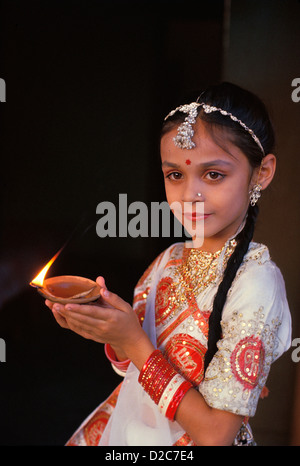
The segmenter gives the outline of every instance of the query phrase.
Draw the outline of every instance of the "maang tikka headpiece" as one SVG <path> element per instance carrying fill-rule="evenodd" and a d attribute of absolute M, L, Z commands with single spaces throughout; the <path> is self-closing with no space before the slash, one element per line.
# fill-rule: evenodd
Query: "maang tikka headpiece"
<path fill-rule="evenodd" d="M 241 125 L 251 136 L 259 147 L 264 157 L 265 153 L 259 139 L 249 127 L 244 123 L 236 117 L 229 112 L 220 108 L 207 104 L 203 102 L 193 102 L 189 104 L 182 105 L 173 110 L 166 116 L 164 120 L 167 120 L 170 116 L 174 115 L 177 111 L 180 111 L 187 114 L 187 116 L 182 124 L 178 128 L 178 133 L 174 140 L 175 145 L 183 149 L 191 149 L 195 147 L 195 144 L 192 140 L 194 133 L 192 125 L 195 124 L 198 113 L 198 107 L 202 107 L 205 113 L 211 113 L 217 111 L 226 116 L 230 117 L 234 121 Z"/>

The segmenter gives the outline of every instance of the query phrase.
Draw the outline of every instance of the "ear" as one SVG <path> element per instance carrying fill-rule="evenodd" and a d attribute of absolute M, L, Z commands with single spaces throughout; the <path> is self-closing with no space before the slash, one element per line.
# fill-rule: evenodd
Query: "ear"
<path fill-rule="evenodd" d="M 261 167 L 255 170 L 255 172 L 253 175 L 252 179 L 254 183 L 257 183 L 261 185 L 263 190 L 267 188 L 271 182 L 275 174 L 276 168 L 276 158 L 274 154 L 268 154 L 263 158 L 262 162 Z"/>

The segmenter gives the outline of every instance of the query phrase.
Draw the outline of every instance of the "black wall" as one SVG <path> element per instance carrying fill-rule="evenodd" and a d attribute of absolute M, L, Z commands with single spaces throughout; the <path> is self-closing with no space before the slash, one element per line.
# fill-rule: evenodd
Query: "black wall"
<path fill-rule="evenodd" d="M 62 445 L 81 422 L 120 381 L 104 357 L 102 345 L 85 340 L 58 327 L 42 298 L 27 284 L 68 239 L 72 239 L 49 271 L 49 275 L 66 274 L 83 275 L 93 279 L 103 274 L 110 288 L 130 302 L 134 285 L 145 268 L 172 239 L 139 238 L 98 238 L 95 227 L 97 204 L 103 201 L 118 202 L 118 193 L 128 193 L 128 204 L 137 200 L 147 202 L 164 200 L 163 183 L 159 161 L 158 142 L 160 125 L 163 117 L 171 108 L 190 99 L 208 85 L 221 79 L 223 44 L 222 37 L 223 1 L 106 1 L 7 1 L 0 2 L 0 77 L 6 81 L 6 103 L 0 103 L 1 194 L 0 275 L 0 337 L 6 341 L 6 363 L 0 367 L 0 444 L 5 445 Z"/>

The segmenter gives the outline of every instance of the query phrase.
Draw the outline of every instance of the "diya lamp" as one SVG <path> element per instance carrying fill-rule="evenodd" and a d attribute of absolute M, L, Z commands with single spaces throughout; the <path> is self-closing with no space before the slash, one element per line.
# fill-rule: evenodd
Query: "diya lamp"
<path fill-rule="evenodd" d="M 60 250 L 55 255 L 29 284 L 36 289 L 45 299 L 62 304 L 71 303 L 88 303 L 97 300 L 100 296 L 101 287 L 94 281 L 83 277 L 66 275 L 53 277 L 45 279 L 47 272 L 62 250 Z"/>

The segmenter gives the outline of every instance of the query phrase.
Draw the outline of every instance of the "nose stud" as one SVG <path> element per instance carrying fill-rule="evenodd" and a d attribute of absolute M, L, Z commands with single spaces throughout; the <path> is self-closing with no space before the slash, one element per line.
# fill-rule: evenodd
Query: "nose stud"
<path fill-rule="evenodd" d="M 197 193 L 197 196 L 200 197 L 203 195 L 201 193 Z"/>

